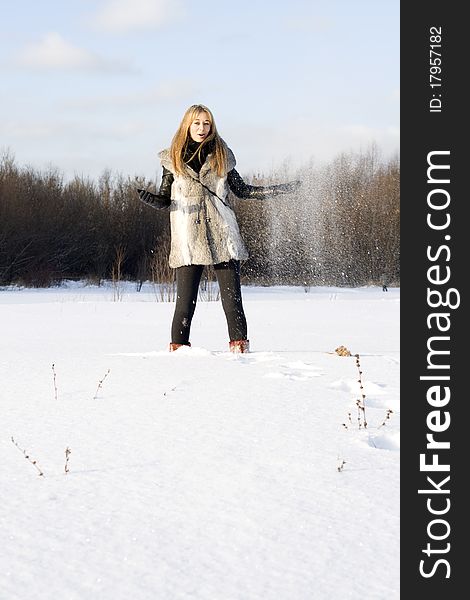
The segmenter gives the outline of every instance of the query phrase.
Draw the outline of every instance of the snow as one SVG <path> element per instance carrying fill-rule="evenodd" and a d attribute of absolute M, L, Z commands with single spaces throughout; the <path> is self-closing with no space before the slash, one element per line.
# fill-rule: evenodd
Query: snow
<path fill-rule="evenodd" d="M 220 302 L 198 302 L 192 328 L 191 348 L 167 352 L 174 302 L 161 302 L 150 284 L 137 293 L 134 285 L 122 285 L 117 301 L 114 287 L 69 283 L 62 287 L 39 290 L 11 288 L 0 290 L 1 492 L 0 599 L 5 600 L 327 600 L 391 600 L 399 598 L 399 315 L 400 291 L 396 288 L 347 288 L 243 287 L 252 353 L 242 355 L 229 354 L 225 321 Z M 367 429 L 355 402 L 362 397 L 355 354 L 359 355 Z M 354 356 L 339 356 L 334 349 L 344 344 Z M 65 448 L 71 449 L 65 474 Z M 30 462 L 34 459 L 44 475 Z"/>

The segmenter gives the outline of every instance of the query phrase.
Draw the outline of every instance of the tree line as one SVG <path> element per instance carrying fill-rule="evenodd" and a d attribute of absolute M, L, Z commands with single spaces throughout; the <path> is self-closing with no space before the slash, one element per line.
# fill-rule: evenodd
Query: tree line
<path fill-rule="evenodd" d="M 374 145 L 366 151 L 358 153 L 343 153 L 326 165 L 316 166 L 311 162 L 294 171 L 286 164 L 270 174 L 244 175 L 245 181 L 257 185 L 299 179 L 303 183 L 298 191 L 263 201 L 231 199 L 250 257 L 242 266 L 242 282 L 246 284 L 269 285 L 399 285 L 400 206 L 399 201 L 400 166 L 398 156 L 383 160 Z M 152 189 L 152 182 L 104 171 L 97 181 L 78 176 L 67 182 L 59 169 L 38 170 L 28 166 L 19 167 L 12 155 L 6 154 L 0 159 L 0 286 L 15 284 L 38 287 L 56 285 L 67 279 L 85 279 L 95 283 L 114 278 L 165 283 L 173 281 L 174 273 L 167 263 L 170 241 L 169 212 L 151 209 L 140 201 L 135 190 L 136 185 Z"/>

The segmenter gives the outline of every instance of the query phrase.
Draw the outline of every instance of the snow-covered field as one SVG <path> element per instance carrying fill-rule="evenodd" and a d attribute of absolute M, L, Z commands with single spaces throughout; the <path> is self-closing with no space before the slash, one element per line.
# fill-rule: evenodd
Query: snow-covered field
<path fill-rule="evenodd" d="M 0 290 L 0 403 L 1 409 L 0 600 L 398 600 L 399 594 L 399 289 L 363 288 L 243 288 L 252 352 L 243 356 L 229 354 L 225 321 L 220 302 L 198 302 L 192 328 L 192 348 L 167 352 L 173 302 L 158 302 L 152 287 L 127 286 L 117 302 L 112 287 L 90 287 L 79 283 L 47 290 Z M 339 356 L 334 350 L 342 345 L 359 356 L 361 376 L 354 357 Z M 367 429 L 356 403 L 363 392 Z M 66 448 L 70 448 L 66 473 Z"/>

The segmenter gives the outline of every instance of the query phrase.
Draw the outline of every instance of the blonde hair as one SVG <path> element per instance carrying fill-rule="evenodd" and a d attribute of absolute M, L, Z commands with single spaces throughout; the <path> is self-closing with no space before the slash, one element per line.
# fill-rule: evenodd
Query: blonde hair
<path fill-rule="evenodd" d="M 227 171 L 227 153 L 225 144 L 219 135 L 217 130 L 212 112 L 205 106 L 201 104 L 196 104 L 191 106 L 187 109 L 173 138 L 170 148 L 170 156 L 177 173 L 183 174 L 184 170 L 184 163 L 183 158 L 188 142 L 192 139 L 189 132 L 192 122 L 203 112 L 207 113 L 210 124 L 210 130 L 209 134 L 200 145 L 196 152 L 199 156 L 203 147 L 208 143 L 213 142 L 214 147 L 211 153 L 210 164 L 211 168 L 221 177 L 225 175 Z"/>

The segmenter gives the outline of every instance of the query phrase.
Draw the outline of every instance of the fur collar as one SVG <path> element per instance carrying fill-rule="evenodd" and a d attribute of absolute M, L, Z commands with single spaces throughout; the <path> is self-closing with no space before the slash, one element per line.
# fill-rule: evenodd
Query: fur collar
<path fill-rule="evenodd" d="M 174 166 L 170 157 L 170 149 L 168 148 L 163 150 L 158 153 L 162 166 L 167 169 L 175 175 L 175 170 Z M 234 155 L 231 149 L 223 142 L 227 152 L 228 165 L 227 172 L 231 171 L 236 165 L 236 160 Z M 210 166 L 209 161 L 212 154 L 208 154 L 204 163 L 201 168 L 200 175 L 204 175 L 210 170 Z M 189 172 L 197 177 L 197 173 L 193 169 L 187 165 L 184 166 Z"/>

